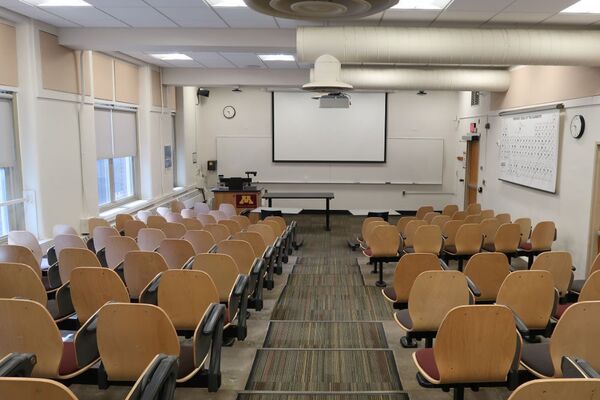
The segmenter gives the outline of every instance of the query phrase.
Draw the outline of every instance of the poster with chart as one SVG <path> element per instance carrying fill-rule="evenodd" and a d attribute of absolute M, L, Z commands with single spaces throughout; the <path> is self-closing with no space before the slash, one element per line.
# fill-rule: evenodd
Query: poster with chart
<path fill-rule="evenodd" d="M 499 149 L 499 168 L 500 172 L 499 179 L 548 192 L 555 193 L 558 173 L 558 164 L 560 137 L 560 109 L 543 111 L 506 116 L 501 118 L 501 129 L 498 143 Z"/>

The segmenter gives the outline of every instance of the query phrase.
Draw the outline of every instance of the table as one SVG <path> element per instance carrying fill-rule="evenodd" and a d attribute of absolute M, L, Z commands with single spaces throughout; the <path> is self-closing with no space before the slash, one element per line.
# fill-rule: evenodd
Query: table
<path fill-rule="evenodd" d="M 326 199 L 326 207 L 325 211 L 326 221 L 326 230 L 330 232 L 330 201 L 335 198 L 334 193 L 330 192 L 267 192 L 262 197 L 268 200 L 268 206 L 272 208 L 272 200 L 275 199 Z"/>
<path fill-rule="evenodd" d="M 367 216 L 369 212 L 388 212 L 390 216 L 399 216 L 400 214 L 395 210 L 386 210 L 360 209 L 352 209 L 348 211 L 354 216 Z"/>

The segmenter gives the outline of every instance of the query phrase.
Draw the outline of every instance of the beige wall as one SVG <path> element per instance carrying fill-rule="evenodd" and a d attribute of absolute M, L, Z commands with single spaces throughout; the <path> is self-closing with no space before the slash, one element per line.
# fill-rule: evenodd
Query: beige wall
<path fill-rule="evenodd" d="M 93 55 L 94 90 L 94 97 L 100 99 L 114 101 L 115 97 L 114 90 L 114 63 L 112 58 L 101 53 L 94 52 Z"/>
<path fill-rule="evenodd" d="M 156 107 L 162 107 L 161 94 L 161 84 L 160 71 L 156 70 L 151 70 L 151 77 L 152 99 L 152 105 Z"/>
<path fill-rule="evenodd" d="M 18 86 L 17 54 L 16 37 L 16 28 L 13 26 L 0 23 L 0 52 L 1 56 L 0 61 L 0 85 L 11 86 L 15 87 Z"/>
<path fill-rule="evenodd" d="M 174 86 L 169 86 L 163 85 L 163 105 L 165 108 L 172 109 L 176 109 L 176 91 Z"/>
<path fill-rule="evenodd" d="M 123 61 L 115 59 L 114 61 L 115 81 L 115 97 L 116 101 L 121 102 L 135 104 L 139 104 L 139 83 L 138 68 L 136 65 Z"/>
<path fill-rule="evenodd" d="M 497 110 L 513 108 L 593 96 L 600 94 L 600 68 L 586 67 L 554 66 L 527 66 L 515 68 L 511 72 L 511 82 L 509 90 L 505 93 L 491 93 L 491 110 Z"/>

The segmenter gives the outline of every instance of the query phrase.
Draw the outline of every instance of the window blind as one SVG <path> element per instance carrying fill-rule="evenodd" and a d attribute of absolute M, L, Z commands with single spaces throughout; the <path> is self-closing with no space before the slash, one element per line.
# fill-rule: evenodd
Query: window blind
<path fill-rule="evenodd" d="M 14 167 L 16 158 L 15 155 L 15 146 L 14 139 L 15 135 L 14 128 L 13 115 L 12 100 L 0 98 L 0 168 Z"/>
<path fill-rule="evenodd" d="M 112 110 L 113 130 L 113 155 L 115 158 L 132 156 L 133 158 L 137 153 L 137 134 L 136 113 L 131 112 Z"/>
<path fill-rule="evenodd" d="M 95 121 L 96 144 L 97 154 L 97 159 L 105 159 L 112 158 L 113 152 L 111 110 L 107 109 L 100 109 L 96 108 L 94 113 Z"/>

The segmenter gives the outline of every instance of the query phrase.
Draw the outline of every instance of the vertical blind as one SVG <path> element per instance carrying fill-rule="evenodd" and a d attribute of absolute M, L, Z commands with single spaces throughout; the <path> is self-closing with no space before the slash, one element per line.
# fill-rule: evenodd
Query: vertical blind
<path fill-rule="evenodd" d="M 136 113 L 134 112 L 96 108 L 95 111 L 95 120 L 97 159 L 117 158 L 137 155 L 137 134 Z"/>
<path fill-rule="evenodd" d="M 0 168 L 9 168 L 14 166 L 16 158 L 15 155 L 15 144 L 14 140 L 15 136 L 14 127 L 12 101 L 11 99 L 0 98 Z"/>

